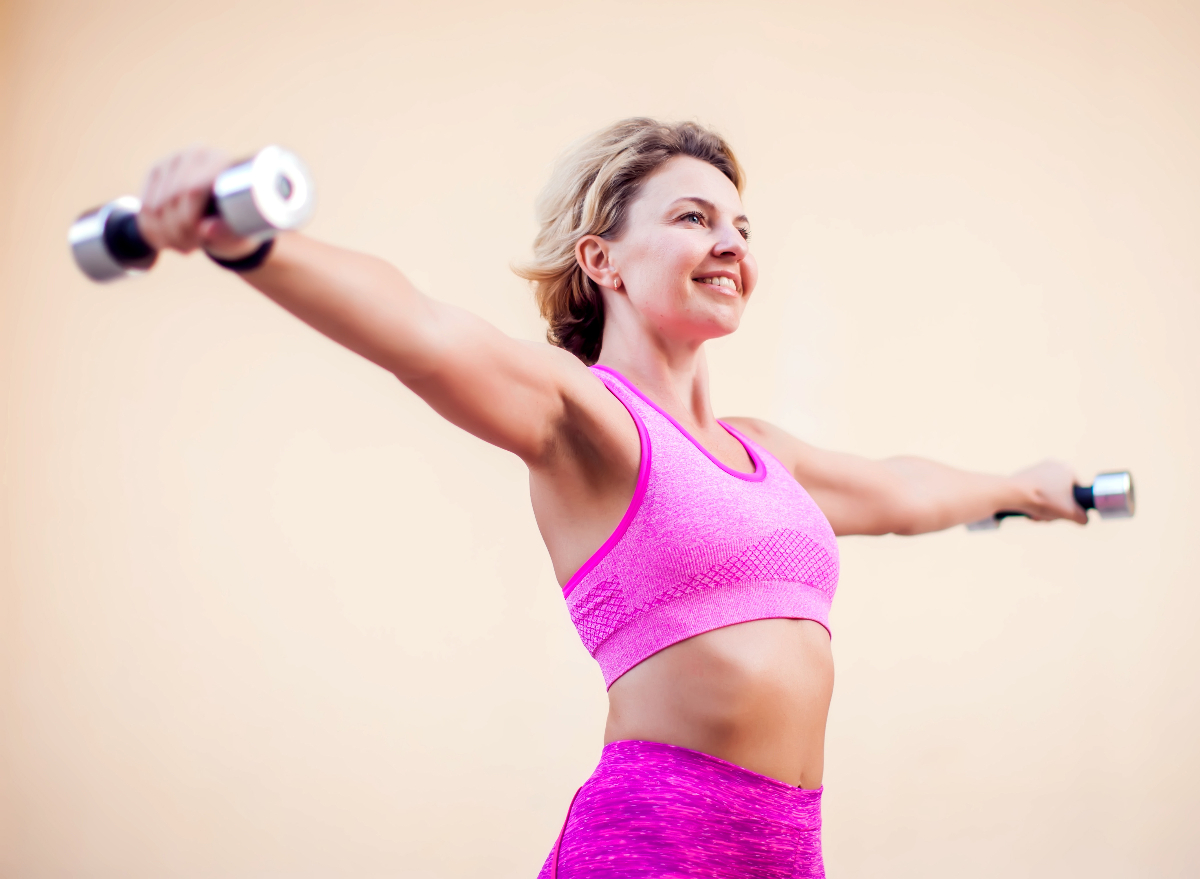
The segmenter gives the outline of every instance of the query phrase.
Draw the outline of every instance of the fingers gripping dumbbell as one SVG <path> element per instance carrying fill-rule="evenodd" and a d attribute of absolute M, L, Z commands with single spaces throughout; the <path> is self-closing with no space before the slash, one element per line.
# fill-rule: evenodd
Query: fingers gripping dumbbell
<path fill-rule="evenodd" d="M 1126 471 L 1099 473 L 1091 486 L 1073 486 L 1075 502 L 1085 510 L 1095 509 L 1102 518 L 1122 518 L 1133 517 L 1135 510 L 1135 495 L 1131 473 Z M 986 530 L 998 528 L 1002 519 L 1026 514 L 1014 511 L 1001 511 L 988 518 L 967 524 L 968 530 Z"/>
<path fill-rule="evenodd" d="M 238 236 L 265 240 L 280 231 L 298 228 L 311 217 L 314 201 L 314 189 L 309 172 L 297 156 L 277 146 L 267 146 L 252 158 L 228 168 L 216 178 L 206 210 L 206 215 L 219 215 Z M 136 221 L 142 204 L 136 197 L 125 196 L 82 214 L 70 227 L 68 239 L 75 260 L 81 271 L 94 281 L 105 282 L 146 271 L 154 264 L 157 254 L 141 236 Z"/>

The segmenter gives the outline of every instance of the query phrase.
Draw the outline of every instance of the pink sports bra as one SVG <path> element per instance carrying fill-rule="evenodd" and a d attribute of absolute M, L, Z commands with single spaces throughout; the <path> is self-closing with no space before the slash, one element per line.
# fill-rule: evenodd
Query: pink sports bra
<path fill-rule="evenodd" d="M 634 497 L 615 531 L 563 588 L 569 611 L 584 644 L 600 665 L 607 686 L 644 659 L 677 642 L 720 627 L 758 619 L 793 618 L 816 620 L 828 630 L 828 615 L 838 580 L 839 564 L 835 537 L 827 519 L 794 477 L 773 455 L 728 425 L 721 424 L 744 445 L 756 469 L 744 474 L 719 462 L 682 427 L 615 370 L 598 365 L 591 369 L 631 413 L 640 435 L 641 457 Z"/>

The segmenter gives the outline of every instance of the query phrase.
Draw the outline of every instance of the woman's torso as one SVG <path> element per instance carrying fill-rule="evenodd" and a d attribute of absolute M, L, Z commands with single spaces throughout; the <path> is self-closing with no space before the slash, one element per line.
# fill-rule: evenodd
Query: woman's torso
<path fill-rule="evenodd" d="M 605 743 L 623 740 L 657 741 L 707 753 L 791 785 L 812 789 L 822 785 L 824 735 L 834 676 L 829 634 L 817 621 L 793 619 L 765 619 L 740 623 L 704 633 L 666 648 L 635 666 L 610 687 Z"/>
<path fill-rule="evenodd" d="M 828 632 L 824 626 L 837 577 L 837 550 L 827 521 L 788 471 L 765 450 L 720 423 L 688 430 L 617 372 L 600 367 L 593 371 L 628 411 L 620 430 L 636 443 L 637 478 L 632 491 L 625 489 L 620 524 L 606 523 L 608 538 L 564 585 L 564 595 L 584 643 L 598 660 L 611 690 L 606 740 L 639 739 L 691 747 L 802 788 L 820 786 L 824 731 L 833 678 Z M 563 542 L 556 526 L 583 520 L 584 516 L 545 518 L 538 515 L 553 556 Z M 638 433 L 629 437 L 630 415 Z"/>

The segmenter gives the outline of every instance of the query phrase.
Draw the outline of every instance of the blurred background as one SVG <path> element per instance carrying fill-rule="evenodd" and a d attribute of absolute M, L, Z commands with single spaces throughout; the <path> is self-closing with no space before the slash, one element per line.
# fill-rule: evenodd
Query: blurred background
<path fill-rule="evenodd" d="M 1200 516 L 1200 360 L 1193 345 L 1200 316 L 1200 6 L 1163 0 L 959 3 L 946 0 L 784 2 L 216 2 L 9 0 L 0 4 L 0 869 L 3 877 L 534 877 L 600 750 L 606 703 L 601 675 L 576 639 L 534 524 L 521 462 L 446 425 L 388 374 L 330 343 L 201 257 L 165 256 L 147 277 L 98 288 L 73 268 L 64 234 L 80 210 L 139 189 L 152 161 L 198 140 L 244 155 L 278 142 L 308 161 L 320 189 L 312 235 L 389 258 L 432 294 L 474 310 L 516 337 L 543 336 L 529 290 L 507 268 L 530 252 L 533 201 L 554 158 L 574 139 L 629 114 L 696 119 L 728 135 L 745 164 L 762 281 L 740 332 L 710 350 L 718 413 L 764 416 L 816 444 L 873 456 L 907 453 L 1004 473 L 1052 455 L 1071 462 L 1086 483 L 1100 470 L 1131 468 L 1140 491 L 1137 519 L 1078 526 L 1009 522 L 998 532 L 846 540 L 833 624 L 838 680 L 829 724 L 824 839 L 830 877 L 1180 877 L 1200 875 Z"/>

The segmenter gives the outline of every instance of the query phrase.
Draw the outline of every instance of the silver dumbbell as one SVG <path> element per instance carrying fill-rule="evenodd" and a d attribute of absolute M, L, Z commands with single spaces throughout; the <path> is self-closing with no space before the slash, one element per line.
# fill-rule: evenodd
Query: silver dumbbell
<path fill-rule="evenodd" d="M 1135 510 L 1135 495 L 1131 473 L 1126 471 L 1099 473 L 1091 486 L 1073 486 L 1075 502 L 1085 510 L 1095 509 L 1102 518 L 1122 518 L 1133 517 Z M 1026 515 L 1015 511 L 1001 511 L 988 518 L 967 524 L 968 530 L 989 530 L 997 528 L 1004 518 Z"/>
<path fill-rule="evenodd" d="M 265 240 L 279 231 L 297 228 L 311 218 L 314 202 L 314 189 L 310 173 L 297 156 L 277 146 L 267 146 L 249 160 L 238 163 L 220 174 L 214 183 L 206 214 L 219 215 L 234 232 L 243 237 Z M 136 220 L 141 204 L 137 197 L 125 196 L 84 213 L 70 227 L 68 239 L 75 261 L 82 272 L 94 281 L 105 282 L 146 271 L 154 264 L 157 254 L 142 238 Z"/>

